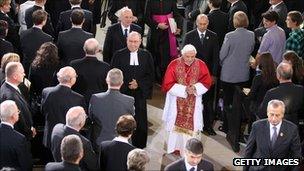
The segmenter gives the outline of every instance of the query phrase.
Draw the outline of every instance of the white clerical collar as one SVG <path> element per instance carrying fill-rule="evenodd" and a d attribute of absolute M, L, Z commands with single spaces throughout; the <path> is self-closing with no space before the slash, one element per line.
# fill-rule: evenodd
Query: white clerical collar
<path fill-rule="evenodd" d="M 42 30 L 42 28 L 36 25 L 31 26 L 37 28 L 41 30 Z"/>
<path fill-rule="evenodd" d="M 238 0 L 236 1 L 232 3 L 231 2 L 231 7 L 236 3 L 240 0 Z"/>
<path fill-rule="evenodd" d="M 20 90 L 19 90 L 18 86 L 15 85 L 7 81 L 4 81 L 15 89 L 21 94 Z"/>
<path fill-rule="evenodd" d="M 277 4 L 275 4 L 271 6 L 272 8 L 273 9 L 282 3 L 284 2 L 282 1 Z"/>
<path fill-rule="evenodd" d="M 186 160 L 187 159 L 184 159 L 185 161 L 186 171 L 190 171 L 190 169 L 194 167 L 195 168 L 194 171 L 197 171 L 197 165 L 195 166 L 191 166 Z"/>
<path fill-rule="evenodd" d="M 130 65 L 132 66 L 136 65 L 134 66 L 137 66 L 139 65 L 138 58 L 138 50 L 137 50 L 133 52 L 130 52 Z"/>
<path fill-rule="evenodd" d="M 219 10 L 221 8 L 213 8 L 215 9 L 210 9 L 209 13 L 211 13 L 213 11 Z"/>
<path fill-rule="evenodd" d="M 117 136 L 119 137 L 115 137 L 113 140 L 113 141 L 117 141 L 127 143 L 129 144 L 128 139 L 129 138 L 123 138 L 125 137 Z"/>
<path fill-rule="evenodd" d="M 198 28 L 197 31 L 200 37 L 201 37 L 201 34 L 205 35 L 204 36 L 204 38 L 206 34 L 206 30 L 203 32 L 201 32 Z"/>
<path fill-rule="evenodd" d="M 72 4 L 71 9 L 76 8 L 81 8 L 80 5 L 73 5 Z"/>
<path fill-rule="evenodd" d="M 14 128 L 14 126 L 10 123 L 2 121 L 1 123 L 5 125 L 10 126 L 13 130 Z"/>

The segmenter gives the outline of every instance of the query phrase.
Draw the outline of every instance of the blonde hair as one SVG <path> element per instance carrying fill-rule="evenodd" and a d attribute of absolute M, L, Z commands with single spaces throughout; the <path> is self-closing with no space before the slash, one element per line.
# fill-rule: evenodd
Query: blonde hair
<path fill-rule="evenodd" d="M 249 23 L 248 17 L 247 17 L 246 13 L 245 13 L 242 11 L 238 11 L 234 14 L 233 19 L 233 24 L 235 28 L 239 28 L 241 27 L 245 28 L 248 27 Z"/>

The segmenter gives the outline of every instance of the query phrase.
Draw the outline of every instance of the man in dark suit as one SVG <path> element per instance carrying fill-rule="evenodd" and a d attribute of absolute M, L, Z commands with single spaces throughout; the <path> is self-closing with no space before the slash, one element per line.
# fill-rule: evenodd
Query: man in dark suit
<path fill-rule="evenodd" d="M 94 152 L 90 141 L 79 133 L 79 132 L 85 124 L 87 115 L 86 115 L 85 111 L 82 107 L 78 106 L 69 109 L 66 115 L 66 124 L 58 123 L 54 128 L 52 132 L 51 141 L 51 150 L 55 161 L 58 162 L 62 161 L 60 150 L 60 145 L 63 138 L 68 135 L 74 134 L 79 136 L 80 137 L 83 144 L 83 146 L 84 154 L 79 166 L 85 170 L 96 170 L 98 167 L 98 162 L 96 153 Z"/>
<path fill-rule="evenodd" d="M 32 116 L 30 111 L 29 106 L 23 95 L 21 93 L 19 88 L 18 87 L 19 84 L 22 83 L 25 75 L 23 67 L 21 63 L 17 62 L 9 62 L 5 68 L 6 80 L 2 85 L 0 91 L 0 102 L 2 102 L 6 100 L 12 100 L 16 102 L 17 106 L 20 111 L 19 119 L 17 123 L 15 124 L 14 129 L 24 135 L 27 139 L 27 140 L 31 140 L 35 135 L 36 131 L 33 127 L 33 123 Z"/>
<path fill-rule="evenodd" d="M 197 28 L 189 32 L 185 35 L 184 44 L 192 44 L 197 50 L 197 57 L 205 62 L 212 76 L 213 82 L 217 79 L 218 75 L 219 55 L 219 44 L 217 34 L 207 29 L 209 22 L 207 15 L 201 14 L 197 16 L 196 22 Z M 203 97 L 204 109 L 203 114 L 204 126 L 204 130 L 210 135 L 217 135 L 213 129 L 213 122 L 215 117 L 215 113 L 213 107 L 213 103 L 215 99 L 214 95 L 215 93 L 215 87 L 216 86 L 212 85 L 209 90 Z"/>
<path fill-rule="evenodd" d="M 283 101 L 286 107 L 284 116 L 286 120 L 290 121 L 297 125 L 299 124 L 299 117 L 303 114 L 304 102 L 304 90 L 303 86 L 294 84 L 291 80 L 293 72 L 292 67 L 290 64 L 281 62 L 277 68 L 277 79 L 279 80 L 280 84 L 280 85 L 274 88 L 267 91 L 258 111 L 258 117 L 262 119 L 267 117 L 267 111 L 266 113 L 267 106 L 269 101 L 273 99 L 278 99 Z"/>
<path fill-rule="evenodd" d="M 26 74 L 28 74 L 30 66 L 36 55 L 36 52 L 44 42 L 52 42 L 53 38 L 49 35 L 45 33 L 42 29 L 46 23 L 47 18 L 47 14 L 48 13 L 43 10 L 38 10 L 33 13 L 33 20 L 34 26 L 22 32 L 20 36 L 21 48 L 23 55 L 23 59 L 22 63 L 25 69 Z"/>
<path fill-rule="evenodd" d="M 233 23 L 233 18 L 234 14 L 238 11 L 242 11 L 248 15 L 247 12 L 247 8 L 244 2 L 242 1 L 244 0 L 229 0 L 227 1 L 231 3 L 230 9 L 229 7 L 228 17 L 229 15 L 228 31 L 233 31 L 235 29 Z"/>
<path fill-rule="evenodd" d="M 120 93 L 119 90 L 123 83 L 123 75 L 121 70 L 114 68 L 109 71 L 106 79 L 108 86 L 108 91 L 103 93 L 93 94 L 90 101 L 89 110 L 89 118 L 93 121 L 91 136 L 91 141 L 93 144 L 95 150 L 98 150 L 101 142 L 107 140 L 112 140 L 116 136 L 115 129 L 115 125 L 117 121 L 120 116 L 127 113 L 134 114 L 134 98 Z"/>
<path fill-rule="evenodd" d="M 45 147 L 50 148 L 51 146 L 51 134 L 54 126 L 58 123 L 65 123 L 66 121 L 65 117 L 67 112 L 71 107 L 76 106 L 80 106 L 85 107 L 85 101 L 83 96 L 71 90 L 71 87 L 75 84 L 77 76 L 75 70 L 71 67 L 65 67 L 61 68 L 57 74 L 57 78 L 59 82 L 58 86 L 53 87 L 49 87 L 45 88 L 42 92 L 41 109 L 42 113 L 45 117 L 45 125 L 44 130 L 43 143 Z"/>
<path fill-rule="evenodd" d="M 6 34 L 7 36 L 8 28 L 8 23 L 6 21 L 2 20 L 0 20 L 0 62 L 1 60 L 3 55 L 9 52 L 14 52 L 13 45 L 12 46 L 11 42 L 5 40 Z"/>
<path fill-rule="evenodd" d="M 142 30 L 138 25 L 132 24 L 133 15 L 132 10 L 127 7 L 125 7 L 120 10 L 120 15 L 119 17 L 120 23 L 118 23 L 114 24 L 108 28 L 105 39 L 103 50 L 103 61 L 108 62 L 106 63 L 111 63 L 112 56 L 113 56 L 116 51 L 126 47 L 127 46 L 126 41 L 126 39 L 128 35 L 131 31 L 135 31 L 141 34 Z"/>
<path fill-rule="evenodd" d="M 54 27 L 55 30 L 55 25 L 56 27 L 61 13 L 62 12 L 68 10 L 71 8 L 69 1 L 70 0 L 47 0 L 47 2 L 45 4 L 45 9 L 50 15 L 52 24 Z"/>
<path fill-rule="evenodd" d="M 101 0 L 83 0 L 81 4 L 81 8 L 91 11 L 93 15 L 93 31 L 94 29 L 93 33 L 95 36 L 96 32 L 96 25 L 100 23 L 101 17 L 102 10 L 101 12 L 102 5 Z"/>
<path fill-rule="evenodd" d="M 73 27 L 68 30 L 60 32 L 58 36 L 57 46 L 60 59 L 63 65 L 67 65 L 73 60 L 82 58 L 86 55 L 83 49 L 84 43 L 87 39 L 92 38 L 93 38 L 93 34 L 86 32 L 82 29 L 82 26 L 84 22 L 84 14 L 82 10 L 77 9 L 72 11 L 71 16 L 72 26 Z"/>
<path fill-rule="evenodd" d="M 19 50 L 20 46 L 18 31 L 19 28 L 18 27 L 14 22 L 14 21 L 6 14 L 10 12 L 10 7 L 11 9 L 10 2 L 12 1 L 8 0 L 4 0 L 0 1 L 0 20 L 2 20 L 6 21 L 8 25 L 7 40 L 12 43 L 15 49 L 15 50 Z"/>
<path fill-rule="evenodd" d="M 208 29 L 216 33 L 219 39 L 219 42 L 220 48 L 222 44 L 226 33 L 228 32 L 228 25 L 229 21 L 228 14 L 222 11 L 221 10 L 220 8 L 222 0 L 208 0 L 208 5 L 210 9 L 209 15 L 208 13 L 207 15 L 209 20 Z"/>
<path fill-rule="evenodd" d="M 1 108 L 0 119 L 1 117 L 0 130 L 0 168 L 5 167 L 11 167 L 20 170 L 28 171 L 32 169 L 31 162 L 31 155 L 29 149 L 27 145 L 26 139 L 23 135 L 18 132 L 14 130 L 14 123 L 18 122 L 19 116 L 19 110 L 15 102 L 11 100 L 7 100 L 2 102 L 0 106 Z"/>
<path fill-rule="evenodd" d="M 132 115 L 128 114 L 130 115 L 124 115 L 120 116 L 116 124 L 115 128 L 118 135 L 117 137 L 110 141 L 103 141 L 100 146 L 100 154 L 99 161 L 101 169 L 102 170 L 108 171 L 127 170 L 127 156 L 129 152 L 135 148 L 133 145 L 129 144 L 129 140 L 131 137 L 133 132 L 136 128 L 136 122 Z"/>
<path fill-rule="evenodd" d="M 203 155 L 203 145 L 201 141 L 195 138 L 191 138 L 186 142 L 185 151 L 185 158 L 182 158 L 172 163 L 165 167 L 164 171 L 186 171 L 184 170 L 191 171 L 196 171 L 194 170 L 201 171 L 201 170 L 208 171 L 212 171 L 215 169 L 214 168 L 213 164 L 206 160 L 204 160 L 202 159 Z"/>
<path fill-rule="evenodd" d="M 271 100 L 267 106 L 267 114 L 268 118 L 266 119 L 259 120 L 253 123 L 250 135 L 247 144 L 245 151 L 245 158 L 266 158 L 287 159 L 292 158 L 292 159 L 301 157 L 301 151 L 300 140 L 297 126 L 291 122 L 287 120 L 283 119 L 285 111 L 285 105 L 283 101 L 277 100 Z M 279 171 L 292 170 L 292 168 L 283 165 L 279 166 L 263 166 L 262 164 L 259 166 L 248 166 L 244 167 L 244 170 L 274 170 Z"/>
<path fill-rule="evenodd" d="M 83 48 L 86 54 L 85 57 L 71 61 L 70 66 L 71 66 L 75 69 L 78 76 L 77 80 L 73 88 L 73 90 L 84 96 L 87 105 L 88 105 L 92 94 L 95 94 L 100 92 L 104 92 L 107 90 L 106 77 L 107 74 L 110 69 L 110 67 L 107 63 L 100 61 L 97 59 L 97 55 L 100 51 L 100 46 L 98 42 L 95 38 L 91 38 L 87 40 L 86 40 L 84 44 L 84 48 Z"/>
<path fill-rule="evenodd" d="M 44 6 L 46 2 L 46 0 L 35 0 L 35 5 L 26 10 L 25 15 L 25 20 L 27 27 L 27 29 L 31 28 L 33 25 L 32 14 L 37 10 L 45 9 L 44 8 Z M 44 27 L 42 28 L 44 32 L 52 36 L 53 37 L 55 37 L 55 34 L 53 26 L 51 22 L 51 20 L 49 14 L 47 14 L 47 20 Z"/>
<path fill-rule="evenodd" d="M 152 96 L 154 77 L 154 64 L 152 56 L 149 52 L 139 48 L 141 41 L 141 37 L 140 33 L 134 31 L 128 34 L 127 41 L 127 47 L 120 50 L 115 53 L 112 59 L 111 67 L 121 69 L 123 73 L 124 77 L 124 82 L 121 89 L 121 92 L 130 96 L 134 97 L 135 101 L 135 119 L 137 123 L 137 128 L 134 133 L 132 139 L 132 144 L 138 148 L 145 148 L 147 141 L 148 126 L 147 115 L 146 100 L 151 98 Z"/>
<path fill-rule="evenodd" d="M 87 32 L 89 32 L 93 34 L 93 15 L 91 11 L 85 10 L 80 8 L 80 3 L 81 5 L 82 0 L 69 0 L 69 1 L 71 5 L 71 9 L 61 12 L 59 18 L 57 25 L 57 30 L 56 28 L 57 34 L 61 31 L 67 30 L 71 28 L 72 26 L 71 18 L 70 18 L 72 11 L 76 9 L 83 10 L 84 16 L 84 22 L 82 26 L 82 29 Z"/>
<path fill-rule="evenodd" d="M 62 156 L 62 162 L 54 162 L 48 163 L 45 167 L 45 171 L 81 171 L 79 164 L 84 154 L 83 144 L 81 138 L 77 135 L 69 135 L 65 137 L 64 137 L 59 148 Z"/>

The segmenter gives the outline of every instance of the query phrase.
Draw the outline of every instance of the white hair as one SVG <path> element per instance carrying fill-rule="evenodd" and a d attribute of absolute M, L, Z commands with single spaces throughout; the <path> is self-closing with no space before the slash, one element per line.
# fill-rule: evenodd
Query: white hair
<path fill-rule="evenodd" d="M 6 100 L 2 102 L 0 106 L 0 111 L 1 109 L 0 115 L 1 121 L 2 121 L 6 122 L 10 120 L 10 118 L 14 115 L 16 111 L 15 108 L 17 108 L 17 106 L 15 102 L 11 100 Z"/>
<path fill-rule="evenodd" d="M 284 102 L 280 100 L 275 99 L 270 101 L 269 100 L 267 107 L 267 111 L 269 111 L 270 107 L 275 108 L 281 107 L 282 108 L 282 112 L 284 115 L 285 111 L 285 106 Z"/>
<path fill-rule="evenodd" d="M 181 51 L 182 56 L 183 55 L 188 52 L 193 51 L 194 51 L 196 55 L 197 52 L 196 49 L 192 44 L 189 44 L 185 45 Z"/>
<path fill-rule="evenodd" d="M 117 13 L 119 17 L 120 20 L 122 18 L 124 13 L 127 11 L 131 12 L 132 13 L 133 13 L 131 9 L 126 6 L 122 8 L 117 12 Z"/>
<path fill-rule="evenodd" d="M 71 108 L 70 108 L 67 113 L 66 116 L 66 125 L 71 126 L 69 127 L 77 128 L 81 126 L 81 125 L 85 123 L 86 118 L 86 114 L 84 109 L 82 109 L 84 108 L 80 106 L 76 106 Z"/>

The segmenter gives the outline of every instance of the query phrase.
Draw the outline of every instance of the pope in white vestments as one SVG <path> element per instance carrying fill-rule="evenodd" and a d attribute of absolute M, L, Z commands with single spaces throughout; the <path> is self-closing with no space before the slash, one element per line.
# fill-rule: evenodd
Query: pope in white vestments
<path fill-rule="evenodd" d="M 200 132 L 203 128 L 203 121 L 202 114 L 203 108 L 202 99 L 202 95 L 208 91 L 212 83 L 210 74 L 206 65 L 202 60 L 195 58 L 197 52 L 193 45 L 188 44 L 181 50 L 182 57 L 176 59 L 171 62 L 168 67 L 165 74 L 162 86 L 162 90 L 166 93 L 166 100 L 162 120 L 164 121 L 166 129 L 169 133 L 167 153 L 178 151 L 182 154 L 186 141 Z"/>

